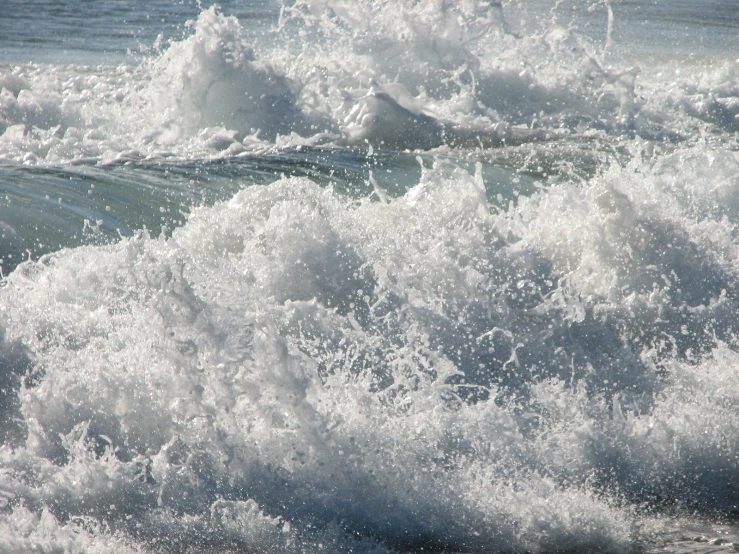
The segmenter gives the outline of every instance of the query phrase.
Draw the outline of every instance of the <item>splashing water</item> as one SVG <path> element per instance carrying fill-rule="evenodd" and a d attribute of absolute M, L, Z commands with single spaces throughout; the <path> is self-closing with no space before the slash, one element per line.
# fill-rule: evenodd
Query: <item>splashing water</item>
<path fill-rule="evenodd" d="M 729 523 L 739 504 L 738 280 L 739 160 L 736 135 L 739 110 L 738 61 L 711 55 L 709 68 L 688 58 L 634 59 L 622 44 L 629 7 L 617 2 L 393 2 L 296 0 L 274 8 L 275 29 L 256 42 L 247 41 L 248 22 L 214 8 L 202 9 L 183 39 L 162 40 L 136 65 L 0 65 L 0 204 L 4 276 L 0 290 L 0 550 L 92 552 L 396 552 L 729 551 L 737 532 Z M 597 17 L 601 35 L 584 33 Z"/>

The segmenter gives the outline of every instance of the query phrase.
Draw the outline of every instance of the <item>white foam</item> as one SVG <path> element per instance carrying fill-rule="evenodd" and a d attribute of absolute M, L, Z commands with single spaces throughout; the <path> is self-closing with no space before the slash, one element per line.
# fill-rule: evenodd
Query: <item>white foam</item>
<path fill-rule="evenodd" d="M 113 245 L 64 250 L 20 266 L 0 287 L 3 385 L 20 393 L 0 396 L 0 413 L 8 415 L 0 461 L 0 549 L 120 551 L 162 547 L 297 552 L 434 548 L 495 551 L 632 550 L 659 538 L 667 523 L 640 508 L 675 515 L 682 525 L 681 506 L 708 514 L 736 510 L 737 440 L 736 340 L 739 176 L 731 132 L 735 123 L 735 63 L 662 79 L 670 67 L 609 67 L 594 46 L 550 19 L 530 36 L 513 36 L 495 3 L 467 2 L 441 9 L 429 2 L 299 2 L 283 12 L 283 32 L 293 43 L 256 51 L 244 42 L 239 22 L 212 9 L 203 11 L 190 35 L 139 67 L 5 66 L 0 77 L 0 156 L 21 163 L 66 163 L 80 158 L 107 161 L 229 156 L 327 143 L 411 149 L 566 137 L 595 145 L 593 157 L 609 158 L 585 181 L 565 168 L 528 197 L 495 200 L 479 166 L 475 175 L 437 161 L 403 197 L 374 202 L 346 198 L 307 179 L 283 178 L 268 186 L 246 188 L 224 203 L 198 209 L 168 238 L 141 234 Z M 661 143 L 683 137 L 682 145 Z"/>
<path fill-rule="evenodd" d="M 365 144 L 387 148 L 429 149 L 446 143 L 464 147 L 497 146 L 584 133 L 609 143 L 623 133 L 652 139 L 689 140 L 697 134 L 731 132 L 737 125 L 736 60 L 715 60 L 714 66 L 677 67 L 681 74 L 669 75 L 670 64 L 661 59 L 605 59 L 596 46 L 574 29 L 563 28 L 543 12 L 537 28 L 526 35 L 511 34 L 502 8 L 494 3 L 474 2 L 439 7 L 411 2 L 298 2 L 284 8 L 280 35 L 256 46 L 247 43 L 239 21 L 212 8 L 202 11 L 190 36 L 156 50 L 138 67 L 4 66 L 0 74 L 0 156 L 22 163 L 57 163 L 80 159 L 112 160 L 124 152 L 136 151 L 142 156 L 199 157 L 228 156 L 286 146 L 281 137 L 295 135 L 314 143 Z"/>
<path fill-rule="evenodd" d="M 336 520 L 346 529 L 397 547 L 430 544 L 462 549 L 624 549 L 650 535 L 654 522 L 612 503 L 609 494 L 637 501 L 666 493 L 726 510 L 734 500 L 722 490 L 726 475 L 735 472 L 735 353 L 727 347 L 712 348 L 710 334 L 730 340 L 735 300 L 724 292 L 737 268 L 719 254 L 736 243 L 721 215 L 695 225 L 684 211 L 706 205 L 716 190 L 695 191 L 695 201 L 663 185 L 663 169 L 645 179 L 645 167 L 614 169 L 579 191 L 561 185 L 499 213 L 489 209 L 481 179 L 444 165 L 425 172 L 421 182 L 404 197 L 386 204 L 354 203 L 303 179 L 285 179 L 271 186 L 245 189 L 227 203 L 197 210 L 171 240 L 137 237 L 105 248 L 80 248 L 20 266 L 1 292 L 7 344 L 20 341 L 43 376 L 20 396 L 29 439 L 21 447 L 4 451 L 3 491 L 27 507 L 51 506 L 63 534 L 65 514 L 88 515 L 137 540 L 153 541 L 170 534 L 220 543 L 220 529 L 237 544 L 288 551 L 295 545 L 320 542 L 310 525 L 341 541 L 351 540 L 325 526 Z M 665 257 L 662 245 L 668 243 L 689 255 Z M 38 476 L 30 482 L 19 475 L 22 467 Z M 571 231 L 557 223 L 564 218 L 575 224 Z"/>

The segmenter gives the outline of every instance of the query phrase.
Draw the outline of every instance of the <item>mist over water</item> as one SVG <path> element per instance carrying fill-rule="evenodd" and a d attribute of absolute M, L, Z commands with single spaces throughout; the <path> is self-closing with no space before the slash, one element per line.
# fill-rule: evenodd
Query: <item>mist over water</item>
<path fill-rule="evenodd" d="M 0 552 L 730 552 L 739 541 L 739 387 L 739 53 L 734 42 L 737 11 L 727 2 L 546 2 L 297 0 L 278 4 L 233 1 L 217 7 L 159 0 L 147 6 L 108 0 L 86 10 L 63 2 L 25 30 L 32 3 L 0 17 L 0 28 L 13 28 L 0 46 Z M 65 32 L 89 17 L 89 34 Z"/>

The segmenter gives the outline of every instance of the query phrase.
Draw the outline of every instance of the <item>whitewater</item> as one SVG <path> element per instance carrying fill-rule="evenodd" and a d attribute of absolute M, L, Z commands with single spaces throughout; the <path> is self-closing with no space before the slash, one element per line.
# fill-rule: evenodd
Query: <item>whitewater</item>
<path fill-rule="evenodd" d="M 735 0 L 633 2 L 628 0 L 228 0 L 218 6 L 186 0 L 63 2 L 2 6 L 0 29 L 0 552 L 139 553 L 251 552 L 726 553 L 739 549 L 739 20 Z"/>

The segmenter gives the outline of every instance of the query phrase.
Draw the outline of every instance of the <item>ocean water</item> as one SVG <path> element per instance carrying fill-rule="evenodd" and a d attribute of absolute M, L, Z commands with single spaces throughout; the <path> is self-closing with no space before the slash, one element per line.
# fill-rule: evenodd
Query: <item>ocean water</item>
<path fill-rule="evenodd" d="M 736 0 L 282 0 L 227 0 L 218 6 L 187 0 L 18 0 L 0 8 L 0 552 L 270 552 L 511 552 L 733 552 L 739 549 L 739 10 Z"/>

